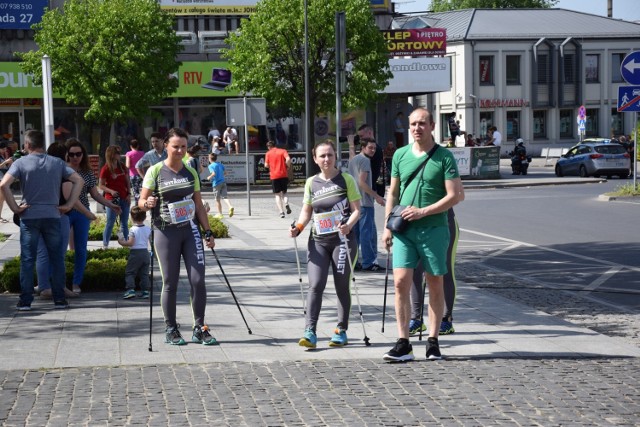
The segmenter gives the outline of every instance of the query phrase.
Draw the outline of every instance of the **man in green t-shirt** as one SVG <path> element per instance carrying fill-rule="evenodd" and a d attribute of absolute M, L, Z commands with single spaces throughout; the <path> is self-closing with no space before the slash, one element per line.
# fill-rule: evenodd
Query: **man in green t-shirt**
<path fill-rule="evenodd" d="M 425 269 L 429 293 L 429 333 L 426 356 L 430 361 L 442 358 L 437 340 L 444 308 L 443 275 L 447 273 L 446 254 L 449 241 L 447 210 L 463 199 L 462 186 L 455 159 L 449 150 L 437 146 L 431 135 L 435 126 L 431 113 L 423 108 L 416 108 L 409 117 L 410 133 L 416 143 L 398 149 L 393 156 L 390 187 L 385 208 L 386 218 L 395 204 L 407 206 L 401 215 L 410 223 L 402 233 L 393 233 L 385 228 L 382 238 L 387 248 L 394 247 L 393 262 L 393 271 L 395 290 L 395 306 L 399 337 L 395 346 L 382 357 L 385 361 L 396 362 L 409 361 L 414 359 L 409 337 L 409 322 L 411 318 L 410 293 L 414 270 L 420 261 Z M 407 186 L 410 177 L 418 168 L 422 169 Z M 431 156 L 423 168 L 426 156 Z"/>

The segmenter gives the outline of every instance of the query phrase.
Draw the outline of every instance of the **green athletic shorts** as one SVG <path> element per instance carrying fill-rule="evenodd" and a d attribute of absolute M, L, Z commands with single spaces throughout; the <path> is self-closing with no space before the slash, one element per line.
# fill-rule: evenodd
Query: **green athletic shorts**
<path fill-rule="evenodd" d="M 393 238 L 393 268 L 408 268 L 415 269 L 421 258 L 425 269 L 429 274 L 438 276 L 446 274 L 448 271 L 446 260 L 447 260 L 447 250 L 450 239 L 448 227 L 444 226 L 430 227 L 419 227 L 414 228 L 410 226 L 402 233 L 394 233 Z"/>

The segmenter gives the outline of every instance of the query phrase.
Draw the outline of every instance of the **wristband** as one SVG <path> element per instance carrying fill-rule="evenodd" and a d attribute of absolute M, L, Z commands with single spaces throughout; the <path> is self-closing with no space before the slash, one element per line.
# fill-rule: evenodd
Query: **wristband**
<path fill-rule="evenodd" d="M 296 229 L 298 229 L 298 234 L 301 234 L 305 227 L 302 223 L 297 223 L 295 226 Z"/>
<path fill-rule="evenodd" d="M 213 233 L 211 229 L 207 230 L 206 230 L 204 234 L 205 238 L 207 241 L 211 238 L 213 237 Z"/>

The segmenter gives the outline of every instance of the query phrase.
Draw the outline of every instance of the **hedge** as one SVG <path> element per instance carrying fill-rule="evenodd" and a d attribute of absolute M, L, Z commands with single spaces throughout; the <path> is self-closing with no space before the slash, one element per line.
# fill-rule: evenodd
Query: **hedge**
<path fill-rule="evenodd" d="M 93 250 L 88 251 L 86 267 L 83 281 L 81 285 L 83 292 L 100 291 L 117 291 L 125 289 L 124 275 L 129 248 L 111 248 L 107 249 Z M 5 263 L 0 272 L 0 290 L 16 293 L 20 293 L 20 257 L 16 256 Z M 229 238 L 228 226 L 209 214 L 208 219 L 215 238 Z M 74 251 L 67 251 L 65 258 L 66 282 L 67 287 L 71 288 L 74 264 Z M 102 232 L 104 228 L 104 215 L 95 227 L 95 233 L 99 233 L 98 240 L 102 240 Z"/>

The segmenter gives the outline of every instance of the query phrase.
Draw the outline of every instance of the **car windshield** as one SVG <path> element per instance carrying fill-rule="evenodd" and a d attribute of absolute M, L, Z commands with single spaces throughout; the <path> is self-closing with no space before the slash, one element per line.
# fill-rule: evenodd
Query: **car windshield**
<path fill-rule="evenodd" d="M 621 145 L 607 144 L 608 145 L 603 145 L 595 146 L 594 148 L 597 153 L 602 154 L 622 154 L 626 152 L 625 148 Z"/>

